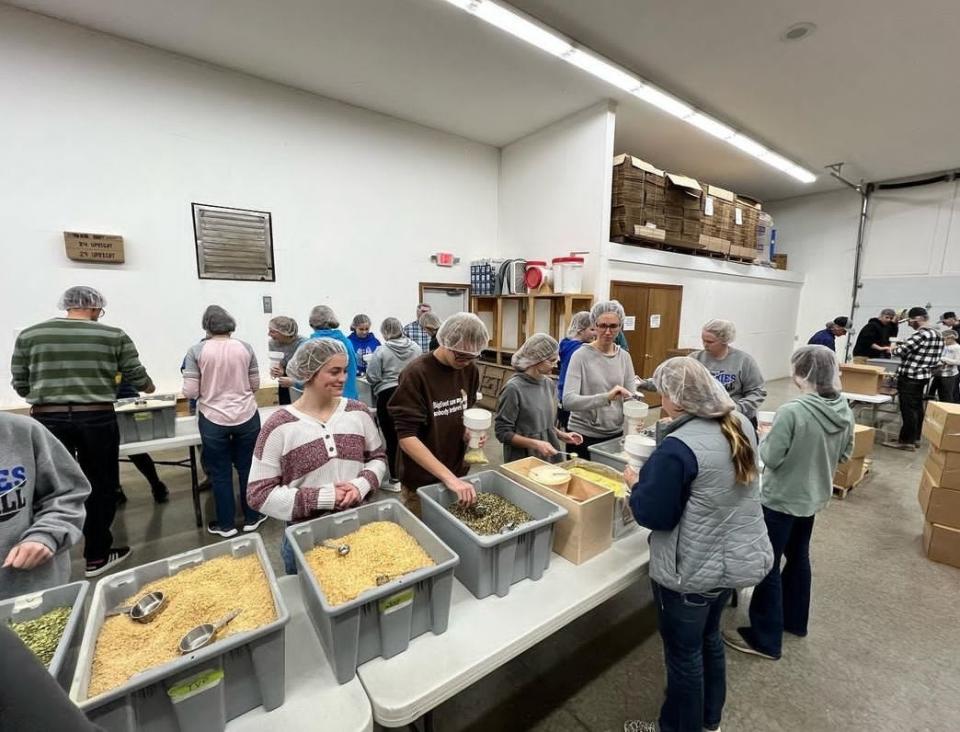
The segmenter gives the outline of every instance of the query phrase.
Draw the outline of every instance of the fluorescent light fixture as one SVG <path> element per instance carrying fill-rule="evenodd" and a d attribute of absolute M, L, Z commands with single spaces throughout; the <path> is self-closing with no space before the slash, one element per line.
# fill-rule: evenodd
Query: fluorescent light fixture
<path fill-rule="evenodd" d="M 816 181 L 816 175 L 784 157 L 764 147 L 752 139 L 612 63 L 606 59 L 586 49 L 575 46 L 572 41 L 537 21 L 509 7 L 490 0 L 446 0 L 446 1 L 515 37 L 561 59 L 603 81 L 614 86 L 711 135 L 730 144 L 749 155 L 804 183 Z"/>

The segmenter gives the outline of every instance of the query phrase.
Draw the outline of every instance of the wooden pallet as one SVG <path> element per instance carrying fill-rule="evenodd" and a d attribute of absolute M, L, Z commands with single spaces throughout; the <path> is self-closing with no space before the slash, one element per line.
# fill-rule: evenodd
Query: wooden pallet
<path fill-rule="evenodd" d="M 871 470 L 869 461 L 865 461 L 864 473 L 858 481 L 851 486 L 844 487 L 842 486 L 833 485 L 833 495 L 840 500 L 844 500 L 849 492 L 860 486 L 870 475 Z"/>

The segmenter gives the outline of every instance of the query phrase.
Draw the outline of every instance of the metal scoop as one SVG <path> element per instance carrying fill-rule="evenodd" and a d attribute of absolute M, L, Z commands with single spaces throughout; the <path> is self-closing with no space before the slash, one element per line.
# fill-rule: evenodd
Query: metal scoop
<path fill-rule="evenodd" d="M 134 621 L 140 623 L 149 623 L 155 619 L 166 605 L 167 601 L 166 595 L 161 591 L 155 591 L 144 595 L 129 605 L 117 607 L 105 613 L 105 617 L 126 614 Z"/>
<path fill-rule="evenodd" d="M 209 644 L 213 641 L 218 631 L 240 614 L 241 610 L 237 609 L 211 624 L 206 624 L 200 625 L 189 631 L 182 638 L 179 643 L 178 648 L 181 654 L 186 654 L 194 652 Z"/>
<path fill-rule="evenodd" d="M 517 522 L 508 522 L 502 526 L 499 532 L 501 534 L 505 534 L 510 532 L 514 530 L 517 526 Z"/>
<path fill-rule="evenodd" d="M 340 556 L 343 557 L 350 553 L 350 547 L 347 543 L 342 543 L 335 546 L 330 545 L 325 542 L 318 545 L 322 548 L 334 551 Z"/>

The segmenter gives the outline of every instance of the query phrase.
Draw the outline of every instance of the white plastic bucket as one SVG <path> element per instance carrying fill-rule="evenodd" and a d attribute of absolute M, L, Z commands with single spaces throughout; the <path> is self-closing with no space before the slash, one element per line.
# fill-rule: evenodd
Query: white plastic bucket
<path fill-rule="evenodd" d="M 584 259 L 580 257 L 569 256 L 552 259 L 555 286 L 554 287 L 555 292 L 565 294 L 580 294 L 582 290 L 583 270 Z"/>
<path fill-rule="evenodd" d="M 655 440 L 644 435 L 627 435 L 624 439 L 624 450 L 627 454 L 629 459 L 630 465 L 635 468 L 639 468 L 647 458 L 649 458 L 657 446 Z"/>
<path fill-rule="evenodd" d="M 629 400 L 623 402 L 623 411 L 627 435 L 636 435 L 642 432 L 644 425 L 644 421 L 649 412 L 649 406 L 644 402 L 637 400 Z"/>
<path fill-rule="evenodd" d="M 475 449 L 480 447 L 480 439 L 492 425 L 492 413 L 486 409 L 478 408 L 464 410 L 463 417 L 464 424 L 470 433 L 469 448 Z"/>

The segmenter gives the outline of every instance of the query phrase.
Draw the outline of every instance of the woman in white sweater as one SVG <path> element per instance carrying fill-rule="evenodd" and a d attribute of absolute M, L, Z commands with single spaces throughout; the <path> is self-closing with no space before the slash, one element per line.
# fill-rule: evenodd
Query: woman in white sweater
<path fill-rule="evenodd" d="M 263 513 L 291 524 L 355 506 L 380 486 L 386 471 L 386 456 L 382 440 L 371 413 L 363 403 L 341 396 L 348 373 L 348 358 L 342 342 L 327 338 L 320 338 L 305 342 L 288 363 L 288 374 L 305 388 L 303 395 L 295 404 L 282 407 L 265 422 L 257 440 L 247 493 L 248 503 Z M 292 551 L 284 535 L 280 551 L 288 574 L 297 573 Z"/>

